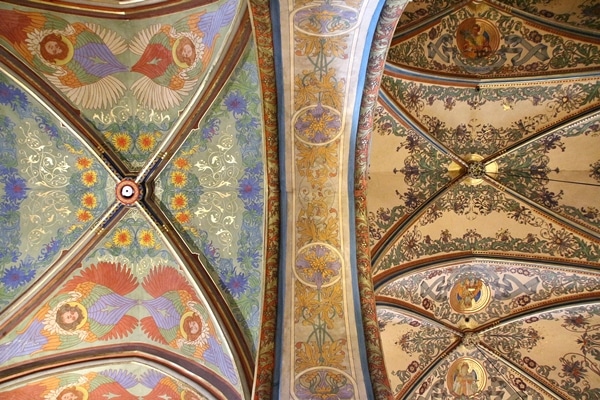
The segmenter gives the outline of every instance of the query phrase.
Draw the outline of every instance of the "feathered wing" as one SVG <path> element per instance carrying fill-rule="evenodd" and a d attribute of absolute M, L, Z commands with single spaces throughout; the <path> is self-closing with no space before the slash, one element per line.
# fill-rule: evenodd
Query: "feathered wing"
<path fill-rule="evenodd" d="M 203 57 L 203 64 L 206 66 L 210 60 L 214 47 L 214 43 L 219 34 L 220 30 L 232 22 L 236 14 L 238 4 L 238 0 L 230 0 L 215 11 L 190 16 L 187 22 L 189 30 L 203 37 L 203 42 L 206 47 Z"/>
<path fill-rule="evenodd" d="M 127 297 L 139 284 L 129 268 L 120 264 L 102 262 L 84 269 L 79 276 L 73 278 L 65 286 L 64 291 L 73 291 L 81 294 L 80 302 L 87 309 L 89 329 L 99 341 L 125 337 L 132 332 L 138 324 L 137 318 L 126 314 L 137 304 L 137 300 Z"/>
<path fill-rule="evenodd" d="M 159 110 L 165 110 L 178 106 L 186 95 L 194 88 L 197 82 L 197 78 L 190 78 L 175 62 L 173 58 L 173 46 L 176 40 L 174 28 L 169 25 L 158 24 L 141 31 L 134 39 L 130 46 L 131 51 L 140 55 L 139 60 L 130 69 L 143 75 L 131 85 L 134 94 L 142 106 Z"/>
<path fill-rule="evenodd" d="M 151 271 L 141 284 L 144 288 L 154 299 L 142 302 L 151 315 L 141 320 L 141 325 L 143 330 L 151 339 L 164 344 L 173 344 L 180 335 L 179 330 L 180 320 L 186 309 L 186 304 L 190 301 L 197 301 L 194 289 L 180 273 L 175 268 L 167 266 L 159 266 Z"/>
<path fill-rule="evenodd" d="M 30 13 L 13 10 L 0 10 L 0 21 L 3 21 L 0 25 L 0 37 L 11 43 L 15 50 L 28 61 L 32 63 L 33 55 L 28 49 L 26 41 L 30 33 L 36 30 L 44 29 L 47 19 L 42 13 Z"/>
<path fill-rule="evenodd" d="M 128 71 L 127 67 L 118 60 L 115 55 L 123 52 L 126 48 L 125 41 L 114 33 L 94 24 L 82 24 L 78 23 L 71 26 L 75 33 L 67 37 L 73 44 L 73 55 L 69 62 L 56 68 L 54 73 L 47 75 L 48 79 L 76 105 L 85 108 L 93 109 L 110 107 L 121 98 L 126 88 L 124 84 L 114 76 L 114 74 Z"/>

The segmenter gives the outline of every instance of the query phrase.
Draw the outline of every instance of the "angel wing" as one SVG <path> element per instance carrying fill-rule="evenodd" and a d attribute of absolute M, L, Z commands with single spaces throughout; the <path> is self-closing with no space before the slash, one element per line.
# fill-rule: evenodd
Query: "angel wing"
<path fill-rule="evenodd" d="M 222 28 L 231 24 L 236 14 L 238 4 L 237 0 L 230 0 L 216 10 L 211 12 L 192 15 L 185 21 L 189 30 L 199 35 L 203 38 L 203 42 L 206 47 L 203 58 L 204 67 L 206 68 L 212 55 L 216 38 L 218 37 Z M 180 28 L 177 23 L 175 28 Z"/>
<path fill-rule="evenodd" d="M 178 106 L 182 100 L 196 85 L 201 66 L 200 59 L 204 50 L 204 46 L 200 37 L 189 32 L 177 32 L 172 26 L 158 24 L 140 32 L 132 42 L 131 51 L 141 56 L 139 60 L 132 66 L 131 70 L 144 75 L 133 83 L 132 89 L 142 106 L 160 110 L 164 110 Z"/>
<path fill-rule="evenodd" d="M 129 70 L 115 57 L 127 49 L 124 40 L 114 33 L 94 24 L 70 23 L 50 14 L 34 13 L 6 10 L 0 12 L 0 17 L 10 22 L 5 25 L 0 25 L 0 36 L 9 42 L 20 55 L 36 70 L 42 73 L 56 88 L 62 92 L 78 107 L 94 109 L 110 107 L 124 94 L 125 85 L 112 75 Z"/>
<path fill-rule="evenodd" d="M 96 265 L 92 265 L 82 271 L 80 275 L 73 278 L 64 286 L 64 291 L 77 293 L 81 295 L 79 301 L 85 309 L 89 330 L 98 340 L 106 340 L 125 337 L 132 332 L 138 324 L 137 318 L 126 314 L 137 304 L 137 300 L 127 297 L 139 284 L 129 268 L 121 264 L 102 262 Z"/>
<path fill-rule="evenodd" d="M 186 311 L 186 306 L 189 301 L 198 301 L 193 288 L 187 281 L 175 268 L 167 266 L 159 266 L 151 271 L 144 281 L 142 285 L 147 292 L 154 298 L 143 302 L 143 304 L 151 315 L 141 320 L 141 325 L 143 330 L 152 340 L 175 347 L 177 339 L 182 337 L 180 326 L 182 318 Z"/>

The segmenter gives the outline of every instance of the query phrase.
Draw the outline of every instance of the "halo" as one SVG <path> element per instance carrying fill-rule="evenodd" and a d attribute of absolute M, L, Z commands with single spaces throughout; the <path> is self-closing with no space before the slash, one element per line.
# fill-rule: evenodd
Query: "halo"
<path fill-rule="evenodd" d="M 56 59 L 55 61 L 55 65 L 61 66 L 66 64 L 67 63 L 72 59 L 74 54 L 74 50 L 72 42 L 65 37 L 66 36 L 61 35 L 61 39 L 63 43 L 65 43 L 68 49 L 66 57 L 63 59 Z"/>
<path fill-rule="evenodd" d="M 177 38 L 173 45 L 172 50 L 172 57 L 176 65 L 183 69 L 187 69 L 191 66 L 184 62 L 177 57 L 177 49 L 179 45 L 181 40 L 184 36 Z"/>
<path fill-rule="evenodd" d="M 191 317 L 196 314 L 196 313 L 192 311 L 188 311 L 181 316 L 179 325 L 182 336 L 187 340 L 188 338 L 187 332 L 185 331 L 184 326 L 184 321 L 189 317 Z"/>
<path fill-rule="evenodd" d="M 81 393 L 82 393 L 82 400 L 88 400 L 89 395 L 87 390 L 84 388 L 80 386 L 76 386 L 75 389 Z"/>
<path fill-rule="evenodd" d="M 75 328 L 75 330 L 79 330 L 80 329 L 84 326 L 87 321 L 88 317 L 88 313 L 86 307 L 80 303 L 75 301 L 71 301 L 66 303 L 72 307 L 76 307 L 81 310 L 82 315 L 83 317 L 81 321 Z"/>

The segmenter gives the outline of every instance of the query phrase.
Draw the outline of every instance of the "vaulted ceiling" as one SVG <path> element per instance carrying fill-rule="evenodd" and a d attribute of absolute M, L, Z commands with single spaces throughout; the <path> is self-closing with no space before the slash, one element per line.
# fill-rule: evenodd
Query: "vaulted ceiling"
<path fill-rule="evenodd" d="M 592 1 L 411 1 L 368 2 L 282 3 L 226 1 L 12 1 L 0 3 L 0 227 L 0 397 L 12 399 L 175 398 L 398 398 L 594 399 L 600 397 L 600 91 L 600 7 Z"/>

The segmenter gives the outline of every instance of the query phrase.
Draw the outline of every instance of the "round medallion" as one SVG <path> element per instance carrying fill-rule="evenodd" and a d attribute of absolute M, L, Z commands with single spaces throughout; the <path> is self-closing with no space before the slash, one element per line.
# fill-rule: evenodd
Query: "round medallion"
<path fill-rule="evenodd" d="M 474 359 L 469 357 L 462 357 L 453 362 L 448 371 L 447 380 L 447 387 L 452 394 L 461 398 L 469 398 L 478 394 L 485 388 L 487 381 L 487 375 L 482 365 Z"/>
<path fill-rule="evenodd" d="M 470 18 L 465 20 L 458 26 L 456 36 L 458 46 L 459 50 L 464 57 L 468 59 L 476 59 L 485 58 L 495 53 L 499 47 L 500 39 L 500 34 L 497 28 L 488 20 L 477 18 Z"/>
<path fill-rule="evenodd" d="M 140 197 L 141 191 L 138 185 L 133 180 L 129 179 L 125 179 L 117 184 L 116 189 L 116 196 L 118 201 L 127 206 L 133 205 Z"/>
<path fill-rule="evenodd" d="M 294 129 L 296 137 L 307 143 L 314 144 L 325 144 L 331 142 L 341 134 L 342 123 L 340 115 L 338 111 L 330 107 L 318 104 L 315 106 L 310 106 L 300 111 L 294 118 Z"/>
<path fill-rule="evenodd" d="M 488 285 L 483 281 L 476 277 L 464 277 L 457 281 L 454 285 L 450 292 L 450 305 L 456 312 L 469 314 L 477 312 L 485 308 L 489 303 L 491 296 L 491 291 Z"/>
<path fill-rule="evenodd" d="M 359 12 L 351 8 L 339 5 L 329 4 L 322 4 L 318 5 L 312 5 L 301 8 L 295 11 L 293 18 L 295 28 L 305 34 L 322 36 L 339 35 L 350 31 L 358 26 L 359 16 Z"/>
<path fill-rule="evenodd" d="M 294 271 L 297 278 L 306 285 L 318 288 L 331 285 L 340 279 L 342 262 L 339 254 L 336 249 L 324 243 L 320 244 L 311 244 L 301 249 L 296 258 L 296 262 Z"/>

